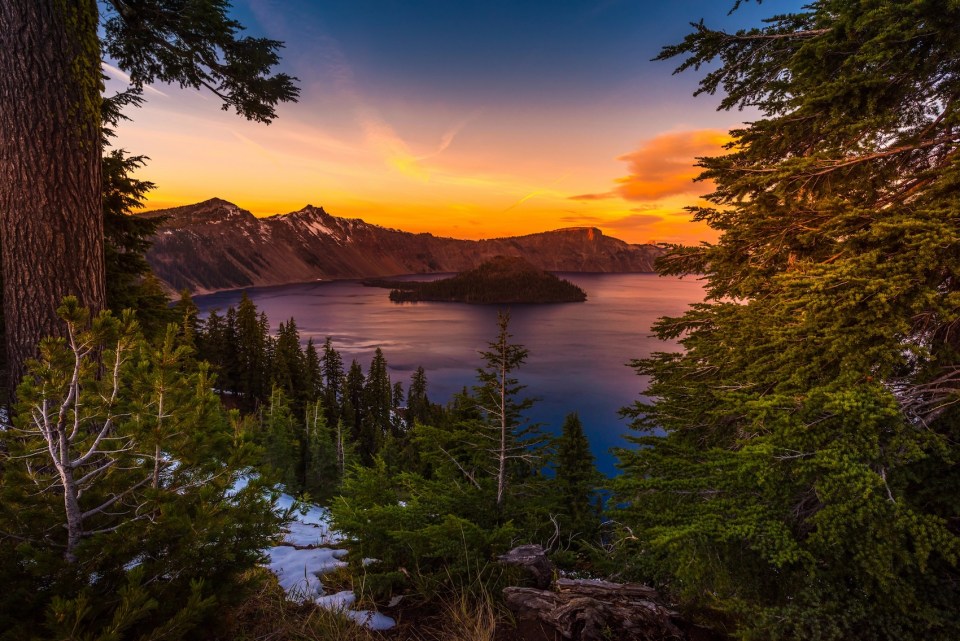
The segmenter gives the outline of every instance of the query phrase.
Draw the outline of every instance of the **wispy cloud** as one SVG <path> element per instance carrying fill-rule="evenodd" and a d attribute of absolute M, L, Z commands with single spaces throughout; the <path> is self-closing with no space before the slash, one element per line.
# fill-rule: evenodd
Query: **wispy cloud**
<path fill-rule="evenodd" d="M 636 230 L 640 228 L 647 227 L 667 220 L 663 216 L 651 214 L 634 214 L 608 221 L 604 221 L 601 225 L 602 227 L 617 230 Z"/>
<path fill-rule="evenodd" d="M 582 194 L 569 197 L 570 200 L 585 201 L 605 200 L 616 197 L 616 192 L 610 190 L 610 192 Z"/>
<path fill-rule="evenodd" d="M 130 76 L 118 68 L 105 62 L 102 62 L 102 67 L 105 73 L 113 79 L 118 81 L 127 86 L 131 85 L 131 80 Z M 166 98 L 168 95 L 150 85 L 143 85 L 143 91 L 146 93 Z"/>
<path fill-rule="evenodd" d="M 560 218 L 561 221 L 580 225 L 591 225 L 604 228 L 616 230 L 636 230 L 643 227 L 648 227 L 654 224 L 662 222 L 667 219 L 663 216 L 652 214 L 632 214 L 616 218 L 609 218 L 591 215 L 579 215 L 573 214 L 568 216 L 564 216 Z"/>
<path fill-rule="evenodd" d="M 264 158 L 275 164 L 279 165 L 283 165 L 283 159 L 277 154 L 235 130 L 231 129 L 230 132 L 234 137 L 259 156 Z"/>
<path fill-rule="evenodd" d="M 506 213 L 522 205 L 532 199 L 539 196 L 546 195 L 562 196 L 556 192 L 555 187 L 569 177 L 569 173 L 568 173 L 561 176 L 549 184 L 547 188 L 539 189 L 533 191 L 525 195 L 505 209 L 501 213 Z"/>
<path fill-rule="evenodd" d="M 425 182 L 431 179 L 432 172 L 425 162 L 440 155 L 452 145 L 458 135 L 481 111 L 475 111 L 456 123 L 442 134 L 436 148 L 426 153 L 416 153 L 412 147 L 363 95 L 358 88 L 353 69 L 338 42 L 332 36 L 326 35 L 319 42 L 326 53 L 325 63 L 338 91 L 353 103 L 354 118 L 362 131 L 366 142 L 387 164 L 404 175 Z"/>

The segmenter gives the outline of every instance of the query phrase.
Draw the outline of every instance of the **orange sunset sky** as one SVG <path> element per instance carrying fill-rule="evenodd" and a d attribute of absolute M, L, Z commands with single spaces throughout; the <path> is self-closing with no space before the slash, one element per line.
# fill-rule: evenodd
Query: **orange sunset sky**
<path fill-rule="evenodd" d="M 290 212 L 309 204 L 324 207 L 329 213 L 411 231 L 466 238 L 505 236 L 573 226 L 593 226 L 629 242 L 694 242 L 716 238 L 711 229 L 691 222 L 682 207 L 695 204 L 711 185 L 695 182 L 695 157 L 720 154 L 728 132 L 751 114 L 716 112 L 717 97 L 692 97 L 699 73 L 671 74 L 678 61 L 650 62 L 662 46 L 681 40 L 691 22 L 703 18 L 716 27 L 733 28 L 756 19 L 751 7 L 727 17 L 728 6 L 698 0 L 671 4 L 627 0 L 550 2 L 392 2 L 385 0 L 327 3 L 249 0 L 233 3 L 236 16 L 251 32 L 286 42 L 280 69 L 300 78 L 300 102 L 280 106 L 278 119 L 268 126 L 249 122 L 222 110 L 214 95 L 162 85 L 146 88 L 146 106 L 131 112 L 132 121 L 121 125 L 116 145 L 151 158 L 141 175 L 159 186 L 149 195 L 148 210 L 187 204 L 218 196 L 262 216 Z M 107 61 L 108 91 L 123 88 L 126 77 Z"/>

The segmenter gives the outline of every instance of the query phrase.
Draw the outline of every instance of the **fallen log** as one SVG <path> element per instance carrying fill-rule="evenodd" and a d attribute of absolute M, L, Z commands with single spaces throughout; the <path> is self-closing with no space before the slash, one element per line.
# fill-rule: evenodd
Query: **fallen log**
<path fill-rule="evenodd" d="M 506 604 L 516 617 L 519 632 L 526 641 L 668 641 L 684 641 L 701 635 L 689 634 L 693 629 L 681 621 L 677 612 L 663 604 L 656 590 L 645 585 L 633 584 L 619 584 L 605 581 L 558 579 L 555 590 L 515 587 L 509 587 L 504 590 Z"/>

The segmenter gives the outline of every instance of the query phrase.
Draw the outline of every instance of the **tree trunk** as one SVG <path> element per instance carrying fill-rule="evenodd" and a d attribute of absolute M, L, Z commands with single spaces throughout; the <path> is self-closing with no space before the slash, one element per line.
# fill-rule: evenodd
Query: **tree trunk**
<path fill-rule="evenodd" d="M 500 439 L 498 457 L 498 473 L 497 506 L 498 510 L 502 508 L 507 486 L 508 442 L 507 389 L 506 391 L 508 371 L 507 353 L 508 349 L 506 331 L 502 328 L 498 344 L 500 363 L 498 386 L 499 399 Z"/>
<path fill-rule="evenodd" d="M 102 86 L 96 0 L 3 0 L 0 4 L 0 266 L 3 278 L 3 313 L 5 322 L 8 384 L 14 388 L 24 373 L 26 360 L 35 355 L 39 340 L 48 335 L 63 335 L 65 328 L 55 314 L 64 295 L 75 295 L 96 313 L 105 306 L 101 173 L 100 111 Z"/>
<path fill-rule="evenodd" d="M 72 563 L 77 562 L 76 550 L 81 540 L 83 529 L 83 520 L 79 502 L 79 491 L 73 475 L 73 469 L 66 463 L 58 466 L 64 493 L 64 502 L 66 522 L 68 536 L 64 557 L 67 562 Z"/>

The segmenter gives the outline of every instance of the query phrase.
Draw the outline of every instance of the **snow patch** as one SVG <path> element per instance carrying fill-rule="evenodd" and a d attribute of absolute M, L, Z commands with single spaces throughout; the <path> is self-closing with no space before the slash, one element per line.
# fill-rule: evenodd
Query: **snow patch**
<path fill-rule="evenodd" d="M 319 221 L 315 220 L 311 220 L 306 227 L 308 229 L 315 235 L 319 236 L 323 235 L 328 236 L 334 236 L 335 232 L 330 228 Z"/>
<path fill-rule="evenodd" d="M 321 607 L 331 610 L 338 611 L 358 623 L 372 630 L 379 631 L 391 629 L 396 624 L 392 618 L 377 612 L 366 610 L 353 610 L 347 609 L 355 603 L 355 595 L 350 591 L 345 591 L 319 597 L 314 601 Z"/>
<path fill-rule="evenodd" d="M 349 591 L 325 595 L 321 578 L 322 574 L 347 565 L 340 559 L 348 553 L 343 549 L 327 547 L 342 541 L 340 534 L 330 529 L 329 513 L 319 506 L 298 504 L 291 495 L 281 494 L 275 504 L 275 509 L 282 512 L 293 511 L 294 520 L 287 524 L 283 544 L 264 551 L 269 559 L 266 567 L 278 577 L 278 582 L 290 599 L 300 601 L 313 601 L 319 606 L 340 612 L 357 623 L 373 630 L 388 630 L 396 624 L 393 619 L 378 612 L 349 609 L 355 603 L 355 595 Z"/>
<path fill-rule="evenodd" d="M 345 556 L 346 551 L 327 548 L 300 549 L 285 545 L 269 548 L 266 552 L 269 558 L 266 567 L 278 576 L 278 581 L 289 597 L 300 601 L 314 599 L 323 593 L 323 586 L 318 575 L 347 565 L 337 557 Z"/>

